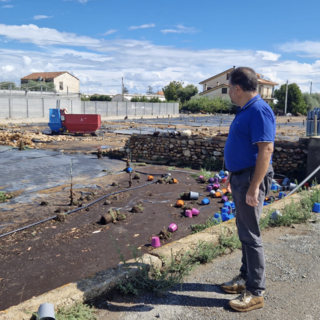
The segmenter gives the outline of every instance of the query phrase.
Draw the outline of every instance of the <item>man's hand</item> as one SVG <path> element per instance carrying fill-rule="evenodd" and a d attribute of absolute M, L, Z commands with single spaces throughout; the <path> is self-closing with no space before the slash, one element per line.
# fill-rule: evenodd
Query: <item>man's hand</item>
<path fill-rule="evenodd" d="M 228 179 L 227 177 L 226 185 L 225 183 L 227 191 L 230 193 L 232 193 L 231 185 L 230 182 L 231 174 L 230 172 Z"/>
<path fill-rule="evenodd" d="M 255 188 L 251 187 L 250 186 L 246 195 L 246 203 L 251 206 L 257 206 L 259 203 L 258 199 L 259 193 L 259 187 Z"/>

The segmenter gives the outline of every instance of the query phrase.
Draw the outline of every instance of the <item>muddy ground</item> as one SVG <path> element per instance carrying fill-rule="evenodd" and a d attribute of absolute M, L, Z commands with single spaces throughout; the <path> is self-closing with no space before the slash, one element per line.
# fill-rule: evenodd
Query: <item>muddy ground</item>
<path fill-rule="evenodd" d="M 188 236 L 191 232 L 190 225 L 203 223 L 223 206 L 218 199 L 212 199 L 211 204 L 203 207 L 195 202 L 189 204 L 200 209 L 200 215 L 191 219 L 184 217 L 182 209 L 174 207 L 180 193 L 186 191 L 195 191 L 201 193 L 200 200 L 209 194 L 203 188 L 207 185 L 200 184 L 188 174 L 171 172 L 173 177 L 178 180 L 179 184 L 151 184 L 132 191 L 128 190 L 118 195 L 106 198 L 89 207 L 68 215 L 65 222 L 51 220 L 42 224 L 0 239 L 0 258 L 1 262 L 0 277 L 0 311 L 11 306 L 65 284 L 82 278 L 116 265 L 121 261 L 118 250 L 120 250 L 126 260 L 132 258 L 131 248 L 137 246 L 140 255 L 150 250 L 151 237 L 158 234 L 163 228 L 167 228 L 170 223 L 175 222 L 178 226 L 178 231 L 173 234 L 171 239 L 165 240 L 162 244 Z M 93 196 L 80 202 L 84 205 L 112 192 L 128 189 L 128 174 L 122 174 L 115 180 L 120 186 L 111 186 L 97 190 L 91 190 Z M 108 212 L 110 208 L 117 209 L 126 216 L 125 220 L 103 225 L 99 222 L 102 215 Z M 68 192 L 64 200 L 54 201 L 48 199 L 49 205 L 42 207 L 52 215 L 56 215 L 55 211 L 61 207 L 61 212 L 68 208 Z M 157 174 L 164 174 L 170 172 L 163 168 L 154 166 L 136 169 L 142 172 Z M 147 174 L 141 174 L 141 180 L 133 180 L 133 187 L 137 187 L 147 183 Z M 133 206 L 139 204 L 143 207 L 143 212 L 137 213 L 130 212 Z M 104 204 L 106 200 L 112 201 L 108 206 Z M 78 191 L 76 197 L 82 196 Z"/>

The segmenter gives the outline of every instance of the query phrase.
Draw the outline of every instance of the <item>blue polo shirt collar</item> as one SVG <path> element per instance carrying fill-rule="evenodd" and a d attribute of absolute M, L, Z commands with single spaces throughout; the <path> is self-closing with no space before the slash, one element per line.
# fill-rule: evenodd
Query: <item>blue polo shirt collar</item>
<path fill-rule="evenodd" d="M 251 99 L 246 103 L 244 107 L 240 108 L 240 110 L 243 110 L 247 108 L 251 105 L 252 105 L 253 102 L 259 99 L 261 99 L 261 97 L 258 93 L 256 96 Z"/>

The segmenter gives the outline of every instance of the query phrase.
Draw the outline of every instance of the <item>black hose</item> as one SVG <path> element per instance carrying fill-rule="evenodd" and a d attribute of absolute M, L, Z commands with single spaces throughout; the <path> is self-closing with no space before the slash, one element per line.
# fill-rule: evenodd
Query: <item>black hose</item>
<path fill-rule="evenodd" d="M 158 181 L 152 181 L 152 182 L 142 185 L 128 189 L 117 191 L 104 196 L 96 200 L 91 203 L 86 205 L 87 206 L 80 207 L 71 211 L 67 212 L 67 214 L 70 214 L 86 208 L 110 196 L 118 194 L 124 192 L 133 190 L 150 185 L 155 183 Z M 27 226 L 20 228 L 4 234 L 0 235 L 0 238 L 4 237 L 17 232 L 20 231 L 24 230 L 33 226 L 55 219 L 58 216 L 52 216 L 52 217 L 42 220 Z"/>

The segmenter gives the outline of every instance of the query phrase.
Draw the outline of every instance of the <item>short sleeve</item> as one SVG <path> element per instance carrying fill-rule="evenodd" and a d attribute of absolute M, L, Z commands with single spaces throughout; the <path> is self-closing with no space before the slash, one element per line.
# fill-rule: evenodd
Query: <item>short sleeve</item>
<path fill-rule="evenodd" d="M 251 137 L 252 145 L 260 142 L 274 142 L 275 138 L 275 133 L 276 129 L 275 122 L 275 118 L 271 109 L 263 106 L 260 106 L 260 108 L 254 109 L 251 115 L 249 123 Z"/>

